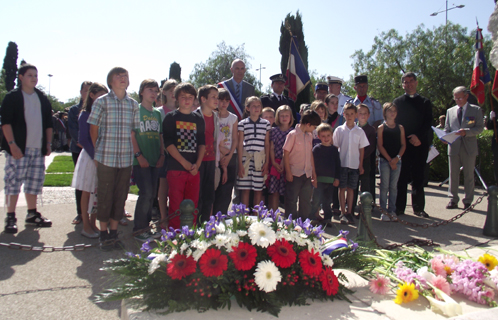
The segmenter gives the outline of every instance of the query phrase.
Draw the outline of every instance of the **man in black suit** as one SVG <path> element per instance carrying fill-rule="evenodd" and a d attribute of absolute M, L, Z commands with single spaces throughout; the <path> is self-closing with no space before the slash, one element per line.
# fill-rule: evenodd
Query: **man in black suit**
<path fill-rule="evenodd" d="M 281 74 L 276 74 L 270 77 L 270 79 L 272 82 L 271 86 L 273 90 L 273 93 L 269 94 L 262 95 L 261 98 L 263 108 L 270 107 L 276 111 L 280 106 L 284 105 L 288 105 L 292 109 L 294 114 L 294 118 L 296 119 L 296 115 L 297 111 L 295 108 L 294 101 L 290 98 L 284 95 L 283 92 L 285 87 L 285 83 L 287 79 L 285 75 Z"/>
<path fill-rule="evenodd" d="M 237 59 L 233 61 L 231 66 L 232 78 L 225 81 L 220 82 L 218 86 L 226 89 L 230 92 L 231 100 L 228 110 L 238 116 L 239 121 L 242 120 L 245 108 L 245 101 L 247 97 L 255 96 L 255 90 L 254 86 L 247 82 L 243 80 L 246 70 L 245 64 L 241 59 Z"/>

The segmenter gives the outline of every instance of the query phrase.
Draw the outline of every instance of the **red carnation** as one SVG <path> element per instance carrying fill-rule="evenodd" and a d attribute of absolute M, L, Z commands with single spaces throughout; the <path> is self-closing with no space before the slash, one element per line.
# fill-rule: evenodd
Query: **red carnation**
<path fill-rule="evenodd" d="M 222 254 L 220 250 L 212 248 L 207 250 L 201 257 L 199 261 L 200 268 L 202 273 L 207 277 L 215 277 L 220 276 L 224 273 L 222 272 L 227 270 L 227 264 L 228 260 L 226 256 Z"/>
<path fill-rule="evenodd" d="M 276 266 L 283 268 L 287 268 L 291 266 L 296 260 L 296 253 L 293 249 L 292 245 L 288 243 L 285 239 L 277 241 L 267 249 L 267 252 Z"/>
<path fill-rule="evenodd" d="M 311 251 L 305 250 L 301 251 L 299 255 L 299 259 L 300 265 L 303 270 L 304 273 L 309 276 L 318 276 L 322 271 L 322 263 L 321 258 L 319 252 L 314 252 L 313 248 Z"/>
<path fill-rule="evenodd" d="M 339 287 L 339 284 L 338 279 L 331 268 L 330 267 L 326 267 L 321 273 L 319 278 L 322 284 L 322 286 L 323 290 L 327 292 L 327 295 L 336 295 L 338 291 Z"/>
<path fill-rule="evenodd" d="M 233 251 L 229 253 L 229 255 L 234 263 L 236 269 L 240 271 L 246 271 L 251 269 L 255 265 L 257 253 L 255 247 L 248 243 L 243 242 L 239 242 L 238 247 L 232 247 Z"/>
<path fill-rule="evenodd" d="M 192 256 L 187 257 L 186 255 L 176 254 L 171 260 L 171 261 L 167 266 L 167 274 L 173 279 L 181 279 L 184 277 L 186 277 L 195 272 L 196 268 L 196 262 Z"/>

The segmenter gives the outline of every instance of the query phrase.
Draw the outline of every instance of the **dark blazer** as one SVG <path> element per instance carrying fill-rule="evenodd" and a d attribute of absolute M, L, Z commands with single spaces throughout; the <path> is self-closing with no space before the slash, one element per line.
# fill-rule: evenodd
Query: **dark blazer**
<path fill-rule="evenodd" d="M 27 133 L 26 124 L 24 114 L 24 100 L 21 88 L 16 88 L 8 93 L 3 100 L 0 110 L 1 122 L 2 126 L 7 124 L 11 124 L 15 142 L 24 154 L 25 153 Z M 40 99 L 42 119 L 42 154 L 47 155 L 47 141 L 51 141 L 51 137 L 46 137 L 46 129 L 53 128 L 52 117 L 52 107 L 46 95 L 35 87 L 35 91 Z M 8 142 L 4 137 L 2 141 L 2 149 L 11 154 Z"/>
<path fill-rule="evenodd" d="M 465 113 L 462 117 L 462 121 L 461 126 L 458 120 L 457 112 L 459 107 L 455 106 L 447 110 L 445 129 L 446 132 L 450 132 L 462 129 L 466 130 L 466 135 L 454 141 L 451 145 L 448 143 L 448 155 L 458 155 L 460 148 L 464 148 L 466 152 L 469 156 L 476 156 L 478 153 L 477 136 L 482 132 L 484 127 L 482 111 L 479 106 L 467 104 Z"/>
<path fill-rule="evenodd" d="M 275 94 L 273 93 L 271 94 L 262 95 L 261 98 L 263 108 L 268 107 L 270 107 L 276 111 L 279 107 L 283 105 L 287 105 L 293 110 L 294 118 L 296 118 L 296 115 L 297 111 L 295 107 L 294 101 L 290 98 L 286 96 L 282 95 L 282 100 L 279 101 Z"/>
<path fill-rule="evenodd" d="M 243 115 L 245 108 L 245 102 L 246 98 L 250 97 L 255 95 L 255 90 L 254 86 L 247 82 L 243 80 L 242 83 L 242 88 L 241 101 L 238 102 L 242 112 L 241 116 Z M 231 92 L 233 94 L 235 93 L 235 89 L 233 85 L 232 77 L 224 82 Z M 229 111 L 237 115 L 237 113 L 233 109 L 231 105 L 228 106 L 228 111 Z M 241 118 L 238 119 L 241 120 Z"/>

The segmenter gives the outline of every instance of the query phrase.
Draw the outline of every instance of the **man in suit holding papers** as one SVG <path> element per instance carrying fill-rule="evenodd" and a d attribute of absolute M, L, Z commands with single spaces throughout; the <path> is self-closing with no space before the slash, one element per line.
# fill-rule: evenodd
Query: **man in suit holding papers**
<path fill-rule="evenodd" d="M 445 208 L 452 209 L 458 208 L 458 203 L 459 199 L 458 192 L 460 169 L 463 165 L 465 196 L 462 201 L 465 209 L 471 205 L 474 195 L 474 176 L 475 160 L 478 153 L 477 137 L 483 130 L 484 126 L 482 113 L 480 107 L 468 103 L 468 94 L 467 89 L 463 86 L 458 86 L 453 91 L 454 99 L 457 105 L 447 110 L 445 129 L 447 133 L 455 131 L 461 137 L 457 139 L 452 143 L 448 145 L 449 171 L 449 183 L 448 196 L 451 200 Z"/>

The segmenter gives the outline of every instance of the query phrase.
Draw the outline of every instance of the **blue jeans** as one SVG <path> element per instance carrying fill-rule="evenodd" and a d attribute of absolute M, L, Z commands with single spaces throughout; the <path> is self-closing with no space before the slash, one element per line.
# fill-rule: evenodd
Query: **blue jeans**
<path fill-rule="evenodd" d="M 311 217 L 313 218 L 316 212 L 317 212 L 321 205 L 324 212 L 324 219 L 331 219 L 333 214 L 331 209 L 331 205 L 333 200 L 333 193 L 334 189 L 336 190 L 338 189 L 334 188 L 332 183 L 328 183 L 318 182 L 317 187 L 313 191 L 312 205 L 311 212 Z"/>
<path fill-rule="evenodd" d="M 382 157 L 380 157 L 380 205 L 383 210 L 387 212 L 396 212 L 397 185 L 401 170 L 401 161 L 397 162 L 397 167 L 394 171 L 391 168 L 388 161 Z M 387 205 L 388 198 L 389 200 L 389 205 Z M 388 197 L 388 191 L 389 193 L 389 198 Z"/>
<path fill-rule="evenodd" d="M 134 179 L 139 190 L 138 199 L 136 205 L 134 217 L 134 226 L 133 231 L 141 230 L 149 226 L 152 216 L 152 208 L 155 197 L 159 179 L 159 174 L 160 168 L 153 167 L 141 168 L 138 164 L 133 167 L 133 173 Z"/>

